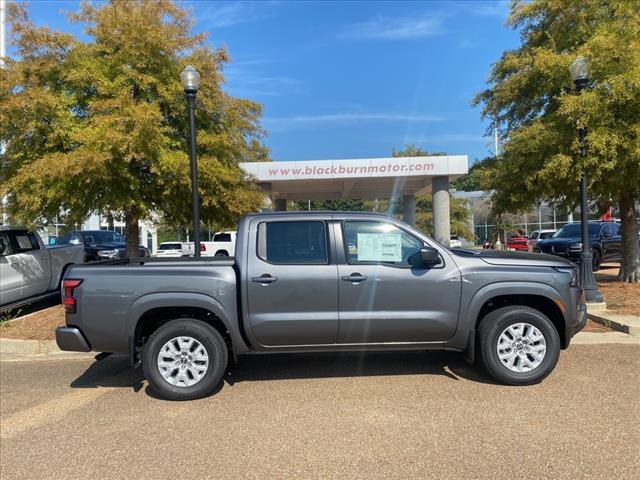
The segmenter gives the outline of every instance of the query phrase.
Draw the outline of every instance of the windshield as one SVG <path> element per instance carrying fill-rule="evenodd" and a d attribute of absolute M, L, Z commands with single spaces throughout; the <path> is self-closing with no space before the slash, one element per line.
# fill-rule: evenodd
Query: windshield
<path fill-rule="evenodd" d="M 162 250 L 180 250 L 182 246 L 181 245 L 180 243 L 164 243 L 160 245 L 159 249 Z"/>
<path fill-rule="evenodd" d="M 110 231 L 87 231 L 82 233 L 85 243 L 89 244 L 106 243 L 124 243 L 124 239 L 121 235 L 116 232 Z"/>
<path fill-rule="evenodd" d="M 581 224 L 570 224 L 565 226 L 553 234 L 553 238 L 579 238 L 581 235 Z M 596 235 L 600 229 L 600 224 L 589 224 L 589 228 L 588 231 L 590 236 Z"/>

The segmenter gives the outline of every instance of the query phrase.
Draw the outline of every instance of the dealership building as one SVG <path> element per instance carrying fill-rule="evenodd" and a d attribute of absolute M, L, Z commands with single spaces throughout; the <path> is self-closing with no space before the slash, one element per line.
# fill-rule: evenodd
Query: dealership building
<path fill-rule="evenodd" d="M 469 172 L 467 155 L 451 156 L 431 156 L 355 159 L 302 161 L 258 162 L 242 163 L 241 167 L 259 183 L 271 199 L 273 210 L 284 211 L 288 201 L 309 200 L 361 199 L 403 199 L 403 221 L 415 227 L 416 196 L 433 193 L 433 214 L 434 238 L 448 246 L 450 235 L 449 182 Z"/>

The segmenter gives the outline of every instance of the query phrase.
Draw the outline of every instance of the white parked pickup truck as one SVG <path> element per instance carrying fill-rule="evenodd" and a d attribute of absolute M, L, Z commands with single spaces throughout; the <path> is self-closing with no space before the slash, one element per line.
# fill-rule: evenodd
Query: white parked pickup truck
<path fill-rule="evenodd" d="M 67 268 L 72 265 L 83 263 L 84 249 L 82 245 L 76 245 L 52 247 L 46 247 L 39 235 L 35 232 L 20 227 L 2 226 L 0 230 L 0 311 L 8 310 L 17 307 L 39 300 L 47 296 L 59 293 L 61 280 Z"/>
<path fill-rule="evenodd" d="M 201 257 L 208 257 L 213 256 L 220 257 L 227 257 L 232 256 L 235 250 L 236 238 L 237 234 L 236 231 L 223 231 L 214 233 L 213 241 L 201 241 L 200 244 Z M 182 256 L 193 256 L 194 250 L 194 242 L 187 242 L 182 244 Z"/>

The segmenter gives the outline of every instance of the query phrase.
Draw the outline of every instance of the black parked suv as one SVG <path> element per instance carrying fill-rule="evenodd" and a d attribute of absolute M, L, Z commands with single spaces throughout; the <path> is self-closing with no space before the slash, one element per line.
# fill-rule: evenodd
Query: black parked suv
<path fill-rule="evenodd" d="M 593 270 L 597 271 L 601 266 L 602 262 L 615 261 L 620 261 L 622 252 L 622 239 L 620 233 L 620 224 L 612 222 L 593 221 L 589 223 L 589 245 L 593 258 Z M 575 261 L 579 260 L 582 248 L 581 231 L 581 223 L 566 224 L 550 238 L 538 241 L 534 248 L 535 252 L 558 255 Z"/>
<path fill-rule="evenodd" d="M 126 257 L 125 252 L 125 238 L 117 232 L 106 230 L 87 230 L 85 231 L 73 231 L 61 237 L 56 241 L 56 245 L 84 245 L 85 255 L 85 262 Z M 141 245 L 138 248 L 138 257 L 149 257 L 151 252 L 145 247 Z"/>

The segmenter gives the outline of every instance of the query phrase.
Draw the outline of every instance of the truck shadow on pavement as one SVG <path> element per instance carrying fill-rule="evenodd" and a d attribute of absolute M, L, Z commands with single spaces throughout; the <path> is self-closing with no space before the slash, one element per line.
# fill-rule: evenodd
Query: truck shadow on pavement
<path fill-rule="evenodd" d="M 280 354 L 245 356 L 240 358 L 237 364 L 230 365 L 223 382 L 214 393 L 227 386 L 232 388 L 235 384 L 243 382 L 270 381 L 300 379 L 408 375 L 439 375 L 455 381 L 463 379 L 481 383 L 496 384 L 477 363 L 473 365 L 466 363 L 460 353 L 440 351 L 423 352 L 395 352 Z M 129 388 L 138 393 L 143 387 L 144 376 L 141 368 L 132 369 L 126 356 L 114 355 L 95 362 L 70 384 L 74 388 L 86 388 L 109 387 Z M 148 387 L 144 392 L 151 396 L 157 397 Z"/>

